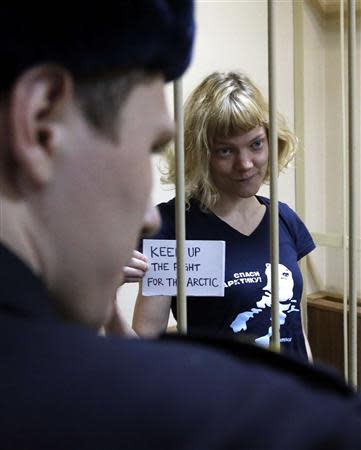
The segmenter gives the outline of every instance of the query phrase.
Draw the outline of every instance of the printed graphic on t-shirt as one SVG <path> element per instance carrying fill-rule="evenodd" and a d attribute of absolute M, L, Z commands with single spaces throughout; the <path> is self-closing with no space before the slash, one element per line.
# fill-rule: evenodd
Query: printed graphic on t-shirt
<path fill-rule="evenodd" d="M 249 311 L 239 313 L 230 325 L 234 333 L 241 332 L 246 332 L 252 321 L 256 319 L 258 314 L 259 314 L 267 308 L 271 308 L 272 301 L 271 288 L 271 263 L 265 263 L 265 273 L 267 281 L 266 285 L 262 289 L 264 292 L 261 298 L 256 302 L 256 306 Z M 299 312 L 299 309 L 294 304 L 298 302 L 293 297 L 294 280 L 293 279 L 292 272 L 285 266 L 283 264 L 279 264 L 279 317 L 280 327 L 286 323 L 287 315 L 293 312 Z M 256 343 L 261 345 L 268 346 L 272 335 L 272 327 L 270 326 L 266 334 L 255 339 Z M 283 337 L 280 342 L 290 342 L 292 338 Z"/>
<path fill-rule="evenodd" d="M 233 274 L 233 280 L 229 280 L 224 283 L 224 287 L 227 288 L 233 286 L 245 285 L 250 284 L 254 284 L 261 283 L 262 279 L 259 271 L 247 271 L 245 272 L 238 272 Z"/>

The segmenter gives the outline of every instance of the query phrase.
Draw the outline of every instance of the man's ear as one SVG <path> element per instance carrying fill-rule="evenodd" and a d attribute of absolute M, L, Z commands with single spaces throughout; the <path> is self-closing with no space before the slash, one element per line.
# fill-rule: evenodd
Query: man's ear
<path fill-rule="evenodd" d="M 25 176 L 30 182 L 39 186 L 49 181 L 53 176 L 56 151 L 66 110 L 73 98 L 73 83 L 70 75 L 62 66 L 48 65 L 42 65 L 30 69 L 23 73 L 16 82 L 11 92 L 10 97 L 8 123 L 11 155 L 16 164 L 18 175 Z"/>

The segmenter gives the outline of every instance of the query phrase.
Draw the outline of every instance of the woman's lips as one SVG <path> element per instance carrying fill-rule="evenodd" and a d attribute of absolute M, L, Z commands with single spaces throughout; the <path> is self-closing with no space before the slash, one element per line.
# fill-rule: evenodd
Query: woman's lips
<path fill-rule="evenodd" d="M 233 181 L 239 182 L 243 182 L 251 180 L 252 178 L 256 176 L 256 174 L 252 174 L 252 175 L 242 178 L 238 179 L 236 179 Z"/>

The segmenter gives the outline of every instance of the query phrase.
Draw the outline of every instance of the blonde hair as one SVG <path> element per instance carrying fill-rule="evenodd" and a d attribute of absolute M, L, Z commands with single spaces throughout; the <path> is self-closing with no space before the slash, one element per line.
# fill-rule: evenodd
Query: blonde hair
<path fill-rule="evenodd" d="M 225 138 L 249 131 L 259 126 L 263 126 L 268 134 L 269 126 L 269 120 L 268 105 L 259 90 L 246 75 L 238 72 L 214 72 L 208 76 L 195 88 L 186 101 L 184 111 L 185 178 L 185 196 L 188 206 L 190 198 L 195 198 L 200 202 L 202 207 L 210 208 L 217 202 L 219 194 L 212 180 L 209 168 L 210 153 L 212 144 L 216 138 Z M 297 139 L 287 126 L 286 122 L 282 115 L 278 114 L 277 118 L 279 171 L 283 170 L 293 157 L 297 146 Z M 174 148 L 168 148 L 164 154 L 168 168 L 163 173 L 162 182 L 168 184 L 175 184 Z M 264 182 L 269 180 L 269 170 L 268 168 Z"/>

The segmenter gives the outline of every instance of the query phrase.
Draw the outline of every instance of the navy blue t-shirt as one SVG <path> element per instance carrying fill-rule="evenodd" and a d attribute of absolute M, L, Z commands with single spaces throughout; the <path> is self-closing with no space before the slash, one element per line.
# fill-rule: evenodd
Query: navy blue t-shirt
<path fill-rule="evenodd" d="M 188 332 L 205 332 L 210 331 L 214 334 L 238 336 L 244 334 L 256 343 L 265 346 L 269 345 L 271 334 L 271 290 L 269 224 L 270 220 L 269 199 L 257 195 L 258 201 L 266 206 L 266 212 L 261 222 L 250 236 L 244 235 L 229 225 L 210 211 L 203 211 L 196 200 L 191 200 L 190 207 L 186 212 L 186 240 L 223 240 L 226 244 L 225 281 L 225 297 L 187 297 Z M 314 249 L 315 245 L 310 234 L 296 213 L 284 203 L 279 202 L 279 220 L 280 257 L 279 274 L 280 304 L 280 335 L 282 351 L 307 358 L 301 322 L 300 301 L 302 294 L 303 283 L 298 261 Z M 175 239 L 175 198 L 159 205 L 162 221 L 161 230 L 153 239 Z M 176 318 L 176 299 L 172 297 L 172 311 Z"/>

